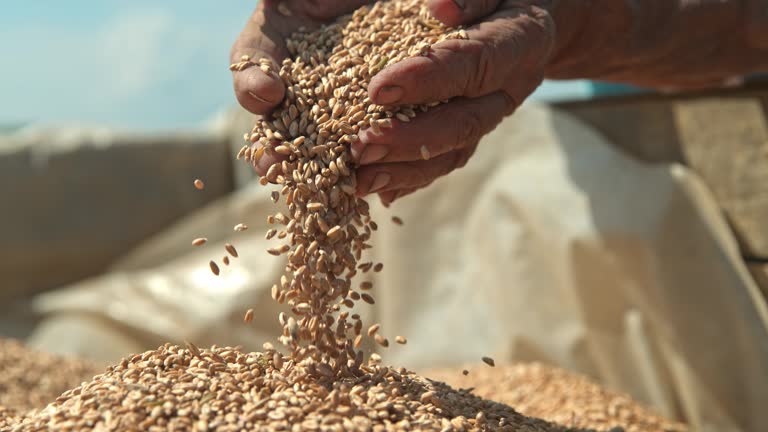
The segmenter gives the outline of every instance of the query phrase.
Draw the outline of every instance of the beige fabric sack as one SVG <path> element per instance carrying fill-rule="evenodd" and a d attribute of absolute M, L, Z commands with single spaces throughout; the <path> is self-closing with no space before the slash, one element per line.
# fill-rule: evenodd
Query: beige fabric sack
<path fill-rule="evenodd" d="M 468 166 L 386 209 L 374 204 L 373 211 L 380 226 L 371 258 L 386 264 L 376 283 L 377 304 L 362 311 L 371 322 L 380 321 L 386 336 L 407 335 L 409 345 L 392 347 L 384 355 L 387 362 L 419 369 L 478 361 L 485 354 L 498 361 L 539 360 L 590 375 L 612 389 L 625 391 L 657 408 L 663 414 L 688 421 L 695 431 L 768 431 L 768 310 L 739 255 L 737 246 L 710 194 L 697 178 L 681 166 L 642 164 L 622 154 L 590 129 L 563 114 L 533 105 L 524 107 L 487 136 Z M 199 344 L 241 344 L 254 349 L 277 332 L 277 307 L 268 295 L 282 268 L 281 261 L 265 253 L 265 215 L 274 211 L 266 188 L 254 184 L 186 218 L 171 229 L 136 249 L 104 276 L 40 297 L 35 305 L 50 316 L 32 337 L 32 343 L 41 348 L 113 361 L 124 354 L 170 341 L 189 340 Z M 208 259 L 221 260 L 224 241 L 237 245 L 241 258 L 215 278 L 207 268 Z M 248 327 L 241 322 L 248 307 L 256 308 L 256 321 Z M 211 240 L 205 247 L 192 250 L 189 241 L 203 235 Z M 251 227 L 245 233 L 233 233 L 232 226 L 243 221 Z M 388 221 L 393 213 L 406 221 L 402 228 Z"/>

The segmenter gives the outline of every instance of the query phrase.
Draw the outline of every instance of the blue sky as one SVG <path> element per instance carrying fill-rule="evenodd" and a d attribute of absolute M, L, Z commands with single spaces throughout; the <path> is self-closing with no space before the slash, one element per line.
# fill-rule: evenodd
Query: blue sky
<path fill-rule="evenodd" d="M 73 0 L 67 1 L 41 0 L 4 0 L 0 20 L 0 124 L 27 122 L 107 126 L 130 129 L 173 129 L 194 127 L 236 103 L 231 90 L 230 73 L 227 68 L 229 48 L 257 1 L 167 0 L 161 1 Z M 565 90 L 578 92 L 580 88 L 569 86 Z M 552 92 L 545 88 L 541 93 L 545 95 Z"/>
<path fill-rule="evenodd" d="M 237 1 L 185 0 L 155 1 L 71 0 L 66 2 L 49 0 L 4 0 L 0 21 L 0 96 L 0 123 L 35 122 L 114 126 L 124 128 L 162 129 L 194 126 L 235 103 L 231 90 L 230 73 L 227 68 L 229 47 L 255 5 L 255 1 Z"/>

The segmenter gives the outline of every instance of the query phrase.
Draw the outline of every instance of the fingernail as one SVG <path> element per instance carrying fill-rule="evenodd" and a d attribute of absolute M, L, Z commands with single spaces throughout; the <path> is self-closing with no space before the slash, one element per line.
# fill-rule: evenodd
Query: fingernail
<path fill-rule="evenodd" d="M 384 172 L 380 172 L 375 176 L 370 189 L 369 188 L 369 193 L 374 193 L 380 190 L 389 184 L 391 180 L 390 174 Z"/>
<path fill-rule="evenodd" d="M 376 162 L 384 158 L 387 154 L 389 150 L 388 146 L 376 145 L 372 145 L 366 147 L 364 151 L 360 160 L 360 164 L 364 165 Z"/>
<path fill-rule="evenodd" d="M 263 103 L 274 103 L 263 98 L 251 91 L 248 91 L 248 94 L 253 98 Z"/>
<path fill-rule="evenodd" d="M 377 94 L 377 103 L 381 105 L 386 105 L 393 104 L 397 102 L 403 97 L 404 91 L 402 87 L 396 86 L 385 86 L 380 89 Z"/>
<path fill-rule="evenodd" d="M 462 10 L 464 10 L 466 5 L 465 0 L 453 0 L 456 5 Z"/>
<path fill-rule="evenodd" d="M 383 192 L 379 194 L 381 200 L 385 207 L 389 207 L 390 204 L 393 203 L 396 197 L 399 193 L 400 192 L 396 190 L 394 191 L 389 191 Z"/>
<path fill-rule="evenodd" d="M 258 73 L 252 72 L 247 74 L 244 86 L 248 91 L 249 95 L 255 99 L 265 103 L 274 104 L 279 103 L 282 99 L 285 91 L 285 87 L 282 82 L 276 80 L 272 77 L 260 72 Z"/>

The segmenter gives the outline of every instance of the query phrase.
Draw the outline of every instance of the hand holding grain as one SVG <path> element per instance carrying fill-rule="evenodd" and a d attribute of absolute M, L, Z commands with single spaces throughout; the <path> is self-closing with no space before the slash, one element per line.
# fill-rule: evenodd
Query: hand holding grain
<path fill-rule="evenodd" d="M 235 42 L 231 50 L 230 57 L 235 94 L 240 105 L 252 113 L 260 115 L 268 114 L 283 100 L 285 93 L 285 85 L 276 73 L 281 63 L 289 54 L 285 39 L 302 27 L 313 29 L 341 15 L 351 12 L 369 1 L 363 0 L 331 0 L 327 1 L 305 0 L 262 0 L 259 4 Z M 266 173 L 266 169 L 278 159 L 273 156 L 263 158 L 255 167 L 262 174 Z M 260 59 L 270 60 L 274 66 L 269 73 L 261 67 Z"/>
<path fill-rule="evenodd" d="M 503 118 L 513 112 L 542 82 L 545 66 L 554 48 L 555 30 L 549 11 L 536 5 L 552 3 L 539 1 L 459 0 L 428 0 L 433 15 L 449 26 L 466 25 L 467 39 L 445 40 L 425 49 L 424 55 L 411 58 L 389 66 L 375 76 L 367 88 L 373 103 L 384 105 L 423 104 L 435 101 L 449 101 L 409 121 L 394 120 L 393 127 L 379 131 L 368 129 L 359 133 L 360 141 L 353 144 L 353 153 L 360 165 L 358 172 L 358 194 L 378 193 L 385 204 L 425 186 L 437 178 L 463 166 L 473 153 L 480 139 L 496 127 Z"/>
<path fill-rule="evenodd" d="M 284 84 L 277 75 L 266 73 L 259 68 L 258 60 L 262 58 L 270 59 L 277 67 L 289 54 L 285 41 L 290 35 L 301 27 L 316 28 L 322 23 L 354 10 L 368 1 L 361 0 L 336 0 L 324 1 L 302 0 L 265 0 L 260 2 L 231 49 L 230 61 L 234 65 L 241 62 L 245 55 L 255 63 L 253 67 L 233 69 L 233 78 L 236 97 L 242 106 L 255 114 L 265 114 L 269 112 L 282 101 L 285 91 Z"/>
<path fill-rule="evenodd" d="M 367 88 L 370 102 L 387 107 L 406 107 L 384 125 L 361 130 L 351 147 L 353 157 L 359 166 L 357 173 L 357 192 L 359 196 L 378 193 L 385 204 L 425 186 L 437 178 L 463 166 L 473 153 L 480 139 L 516 108 L 543 80 L 545 66 L 553 50 L 555 27 L 549 12 L 545 7 L 552 2 L 544 0 L 428 0 L 431 14 L 449 26 L 468 25 L 460 37 L 421 47 L 421 54 L 387 66 L 373 78 Z M 309 0 L 267 0 L 259 5 L 232 49 L 235 92 L 239 101 L 247 109 L 258 114 L 267 114 L 281 103 L 286 90 L 277 72 L 280 62 L 289 55 L 286 43 L 290 34 L 301 27 L 314 28 L 334 17 L 347 13 L 368 2 L 364 0 L 333 0 L 322 4 Z M 253 165 L 259 174 L 269 176 L 266 171 L 283 157 L 274 153 L 258 157 Z M 416 118 L 411 107 L 426 105 L 434 107 Z M 435 107 L 440 100 L 449 102 Z M 260 62 L 271 61 L 274 67 Z"/>

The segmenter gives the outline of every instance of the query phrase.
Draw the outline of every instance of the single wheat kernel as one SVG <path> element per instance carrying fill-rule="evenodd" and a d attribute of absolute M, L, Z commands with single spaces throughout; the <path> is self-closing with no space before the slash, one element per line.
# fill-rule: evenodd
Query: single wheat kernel
<path fill-rule="evenodd" d="M 252 309 L 248 309 L 245 314 L 244 317 L 244 322 L 246 323 L 250 323 L 253 321 L 254 315 L 254 310 Z"/>
<path fill-rule="evenodd" d="M 226 251 L 233 257 L 237 258 L 238 257 L 238 253 L 234 246 L 228 243 L 226 243 L 225 246 Z"/>
<path fill-rule="evenodd" d="M 495 362 L 492 358 L 483 356 L 485 357 L 482 357 L 482 361 L 488 365 L 492 367 L 495 367 Z"/>
<path fill-rule="evenodd" d="M 372 305 L 375 304 L 375 301 L 373 297 L 366 293 L 364 293 L 360 295 L 361 299 L 365 302 Z"/>
<path fill-rule="evenodd" d="M 376 335 L 375 333 L 374 339 L 380 346 L 385 347 L 385 348 L 389 346 L 389 342 L 388 339 L 377 333 Z"/>
<path fill-rule="evenodd" d="M 194 185 L 196 189 L 201 190 L 205 189 L 205 185 L 203 181 L 199 179 L 195 179 L 194 181 Z"/>
<path fill-rule="evenodd" d="M 192 245 L 195 246 L 200 246 L 206 243 L 207 242 L 207 238 L 197 238 L 192 241 Z"/>
<path fill-rule="evenodd" d="M 233 229 L 238 232 L 246 231 L 248 228 L 248 226 L 246 224 L 240 223 L 236 225 L 235 225 Z"/>
<path fill-rule="evenodd" d="M 395 340 L 398 344 L 402 344 L 403 345 L 407 344 L 407 340 L 405 337 L 401 336 L 397 336 L 396 335 Z"/>
<path fill-rule="evenodd" d="M 220 270 L 218 266 L 215 262 L 211 260 L 209 263 L 210 270 L 211 270 L 213 274 L 217 276 L 220 274 Z"/>
<path fill-rule="evenodd" d="M 372 325 L 368 328 L 367 333 L 369 337 L 371 337 L 379 330 L 380 326 L 381 325 L 377 323 L 377 324 Z"/>
<path fill-rule="evenodd" d="M 396 216 L 394 216 L 390 219 L 396 224 L 402 226 L 403 224 L 403 223 L 402 219 Z"/>
<path fill-rule="evenodd" d="M 342 233 L 342 229 L 341 227 L 337 225 L 330 229 L 326 234 L 329 238 L 333 239 L 337 237 Z"/>

